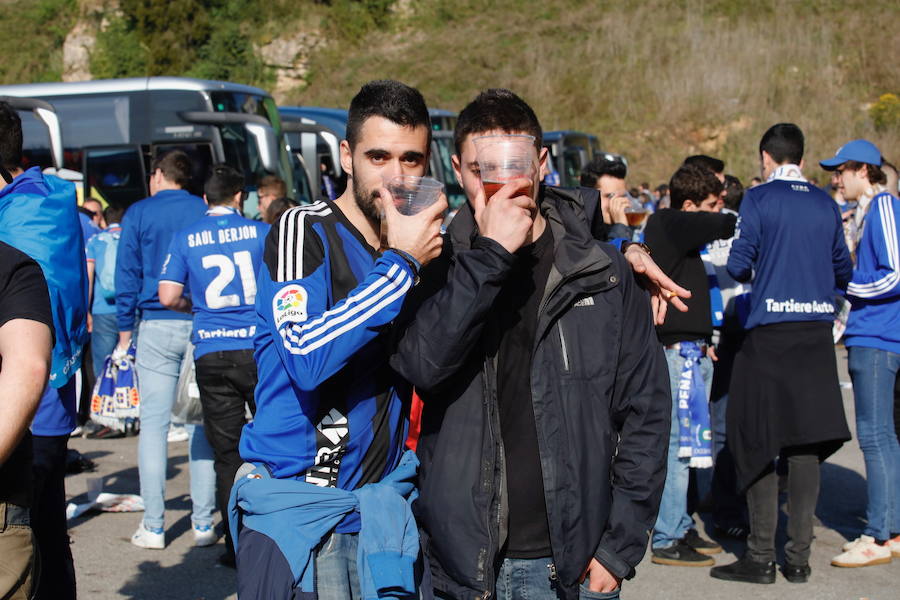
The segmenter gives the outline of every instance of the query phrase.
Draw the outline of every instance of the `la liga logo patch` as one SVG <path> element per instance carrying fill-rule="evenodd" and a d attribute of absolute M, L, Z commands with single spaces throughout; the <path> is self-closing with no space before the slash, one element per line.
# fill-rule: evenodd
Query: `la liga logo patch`
<path fill-rule="evenodd" d="M 307 320 L 307 313 L 308 293 L 304 288 L 298 285 L 292 284 L 282 288 L 276 294 L 273 300 L 273 312 L 276 329 L 286 322 L 301 322 Z"/>

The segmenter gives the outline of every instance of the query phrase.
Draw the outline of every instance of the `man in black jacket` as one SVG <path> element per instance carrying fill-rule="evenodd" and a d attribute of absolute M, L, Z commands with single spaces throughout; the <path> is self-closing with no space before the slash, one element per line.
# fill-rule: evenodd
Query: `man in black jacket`
<path fill-rule="evenodd" d="M 661 267 L 678 283 L 692 290 L 693 296 L 688 300 L 689 312 L 671 314 L 657 330 L 665 350 L 671 389 L 672 424 L 669 439 L 668 463 L 665 488 L 653 534 L 652 551 L 654 563 L 679 566 L 702 566 L 715 564 L 708 555 L 721 552 L 721 547 L 699 536 L 687 511 L 689 466 L 712 467 L 712 459 L 708 401 L 713 372 L 712 360 L 715 356 L 710 345 L 713 329 L 708 278 L 699 252 L 708 242 L 733 236 L 736 216 L 718 213 L 723 185 L 711 170 L 695 164 L 685 164 L 676 171 L 670 182 L 672 208 L 658 210 L 648 220 L 645 237 Z M 699 429 L 699 437 L 704 437 L 709 454 L 703 457 L 703 448 L 693 449 L 691 444 L 684 443 L 686 429 L 693 433 Z M 687 414 L 692 407 L 706 414 Z M 683 411 L 679 420 L 679 400 Z"/>
<path fill-rule="evenodd" d="M 654 522 L 664 479 L 670 405 L 664 357 L 654 331 L 649 302 L 620 251 L 593 239 L 576 191 L 536 187 L 542 173 L 508 183 L 486 202 L 472 138 L 485 134 L 529 134 L 535 138 L 534 164 L 546 164 L 539 122 L 528 105 L 508 90 L 486 90 L 461 112 L 455 134 L 454 168 L 469 200 L 450 225 L 442 256 L 422 272 L 422 282 L 407 305 L 415 320 L 398 328 L 398 349 L 391 362 L 395 369 L 415 385 L 425 405 L 417 451 L 420 459 L 420 496 L 414 507 L 437 593 L 450 598 L 577 598 L 580 592 L 590 598 L 617 598 L 621 580 L 632 576 L 646 549 L 649 528 Z"/>

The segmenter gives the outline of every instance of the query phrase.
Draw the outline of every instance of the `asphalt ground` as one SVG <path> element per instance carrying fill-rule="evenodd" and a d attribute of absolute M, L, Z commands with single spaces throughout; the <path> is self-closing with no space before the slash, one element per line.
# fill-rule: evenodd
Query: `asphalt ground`
<path fill-rule="evenodd" d="M 194 547 L 190 523 L 190 505 L 186 442 L 170 443 L 169 477 L 167 486 L 166 547 L 165 551 L 140 549 L 128 543 L 141 518 L 141 513 L 112 513 L 90 512 L 69 522 L 80 598 L 95 600 L 130 598 L 145 600 L 223 600 L 236 598 L 235 571 L 218 565 L 216 560 L 224 548 L 224 540 L 205 548 Z M 845 445 L 823 465 L 811 563 L 812 575 L 807 584 L 790 584 L 779 574 L 775 585 L 740 584 L 711 579 L 708 568 L 671 567 L 651 564 L 648 551 L 633 580 L 625 582 L 621 596 L 626 600 L 653 599 L 767 600 L 772 599 L 863 600 L 897 600 L 900 596 L 900 558 L 891 564 L 857 569 L 838 569 L 829 565 L 831 558 L 839 553 L 841 544 L 860 535 L 864 524 L 866 497 L 863 458 L 855 439 Z M 76 438 L 69 444 L 98 464 L 95 472 L 70 475 L 65 482 L 70 501 L 86 502 L 88 478 L 102 477 L 104 492 L 139 493 L 136 437 L 114 440 L 92 440 Z M 717 537 L 727 551 L 715 557 L 717 564 L 728 564 L 743 553 L 743 543 Z M 854 410 L 851 389 L 842 389 L 848 422 L 854 430 Z M 848 382 L 846 351 L 841 346 L 836 350 L 841 381 Z M 785 512 L 783 504 L 778 543 L 783 547 Z M 704 514 L 697 519 L 702 531 Z"/>

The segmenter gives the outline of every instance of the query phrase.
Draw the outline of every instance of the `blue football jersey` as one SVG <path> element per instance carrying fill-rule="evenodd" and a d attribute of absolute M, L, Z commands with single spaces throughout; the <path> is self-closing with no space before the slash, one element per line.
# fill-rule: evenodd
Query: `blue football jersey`
<path fill-rule="evenodd" d="M 193 320 L 192 341 L 195 346 L 195 359 L 209 352 L 218 351 L 252 349 L 256 327 L 255 303 L 257 291 L 257 279 L 262 261 L 265 239 L 270 226 L 241 217 L 236 210 L 215 205 L 200 220 L 173 236 L 159 280 L 188 286 L 193 308 Z"/>
<path fill-rule="evenodd" d="M 275 478 L 297 478 L 314 485 L 352 490 L 377 481 L 394 469 L 404 449 L 409 388 L 388 366 L 389 346 L 386 331 L 399 312 L 406 294 L 413 287 L 413 273 L 404 259 L 396 252 L 377 253 L 334 204 L 320 202 L 287 211 L 268 235 L 257 295 L 257 331 L 254 345 L 259 378 L 255 393 L 257 410 L 253 422 L 244 427 L 239 450 L 243 460 L 266 467 Z M 354 513 L 337 527 L 340 533 L 359 529 L 359 513 Z"/>

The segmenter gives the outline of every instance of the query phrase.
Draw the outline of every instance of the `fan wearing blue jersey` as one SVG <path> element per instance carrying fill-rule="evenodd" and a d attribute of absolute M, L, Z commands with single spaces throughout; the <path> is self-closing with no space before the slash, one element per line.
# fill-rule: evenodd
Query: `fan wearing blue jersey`
<path fill-rule="evenodd" d="M 192 339 L 197 380 L 204 417 L 205 434 L 215 454 L 216 500 L 226 527 L 226 551 L 219 559 L 222 564 L 234 566 L 234 550 L 227 527 L 227 503 L 236 472 L 242 463 L 237 449 L 242 428 L 246 422 L 246 407 L 255 412 L 254 391 L 257 381 L 257 372 L 252 350 L 256 324 L 255 302 L 257 277 L 262 260 L 264 241 L 270 226 L 242 217 L 244 178 L 238 171 L 227 165 L 214 166 L 205 186 L 204 199 L 210 207 L 203 218 L 173 236 L 160 277 L 158 292 L 161 304 L 173 310 L 193 313 Z M 191 293 L 183 296 L 186 284 Z"/>
<path fill-rule="evenodd" d="M 866 526 L 861 536 L 843 546 L 843 552 L 830 563 L 839 567 L 860 567 L 887 563 L 900 554 L 900 450 L 893 420 L 894 386 L 900 367 L 900 226 L 896 216 L 900 209 L 900 200 L 895 195 L 896 185 L 888 187 L 884 161 L 879 148 L 867 140 L 853 140 L 842 146 L 833 157 L 819 162 L 823 168 L 835 172 L 839 191 L 848 202 L 856 201 L 857 237 L 854 241 L 856 264 L 847 291 L 852 307 L 845 335 L 845 345 L 848 350 L 848 368 L 853 385 L 857 436 L 866 467 L 867 501 Z"/>
<path fill-rule="evenodd" d="M 259 372 L 256 419 L 244 428 L 239 450 L 245 462 L 231 491 L 230 520 L 237 547 L 238 592 L 242 600 L 299 597 L 316 592 L 319 600 L 414 596 L 412 565 L 418 553 L 418 539 L 410 510 L 417 461 L 413 453 L 404 453 L 409 390 L 388 365 L 388 332 L 421 268 L 441 252 L 440 221 L 447 204 L 444 198 L 415 216 L 400 216 L 383 187 L 383 176 L 425 174 L 431 131 L 425 101 L 417 90 L 392 80 L 367 83 L 351 102 L 346 139 L 341 142 L 341 162 L 351 184 L 335 202 L 319 202 L 289 210 L 274 224 L 266 242 L 263 267 L 258 280 L 255 355 Z M 384 220 L 388 247 L 381 247 L 379 233 Z"/>

